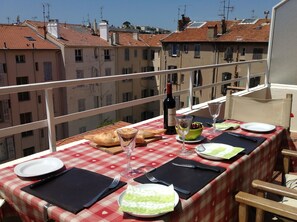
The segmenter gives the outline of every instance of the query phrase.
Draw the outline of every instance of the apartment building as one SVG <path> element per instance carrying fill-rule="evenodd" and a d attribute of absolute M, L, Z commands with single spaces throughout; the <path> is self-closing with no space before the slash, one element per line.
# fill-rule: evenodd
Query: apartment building
<path fill-rule="evenodd" d="M 123 31 L 111 32 L 111 35 L 114 36 L 116 43 L 117 56 L 116 63 L 117 73 L 121 74 L 142 73 L 151 71 L 160 70 L 160 56 L 161 48 L 160 39 L 164 38 L 167 35 L 161 34 L 140 34 L 136 31 Z M 118 82 L 117 91 L 117 102 L 124 102 L 136 99 L 144 98 L 149 96 L 158 95 L 160 92 L 159 79 L 154 77 L 146 77 L 141 79 L 129 80 L 129 79 Z M 148 119 L 160 114 L 160 102 L 153 102 L 131 108 L 119 110 L 118 116 L 121 120 L 133 123 L 134 122 L 138 122 L 142 120 Z"/>
<path fill-rule="evenodd" d="M 162 40 L 163 52 L 161 62 L 161 69 L 169 69 L 198 66 L 213 64 L 230 63 L 237 61 L 241 61 L 266 58 L 269 38 L 270 19 L 249 19 L 229 21 L 224 20 L 220 21 L 192 22 L 187 17 L 183 17 L 180 23 L 179 31 L 172 33 L 167 37 Z M 238 68 L 236 65 L 232 70 L 224 68 L 201 70 L 197 70 L 193 75 L 193 86 L 209 85 L 221 81 L 241 77 L 247 72 L 246 68 Z M 227 84 L 221 87 L 214 87 L 208 90 L 196 91 L 194 98 L 188 98 L 184 96 L 176 98 L 178 109 L 187 106 L 189 99 L 192 99 L 194 105 L 226 94 L 227 86 L 231 84 Z M 173 81 L 173 89 L 180 90 L 189 88 L 189 79 L 182 73 L 177 73 L 167 76 L 166 80 Z M 260 64 L 252 68 L 252 72 L 257 73 L 265 72 Z M 257 85 L 265 80 L 258 78 L 253 78 L 250 83 L 252 85 Z M 245 86 L 245 82 L 239 80 L 235 86 Z"/>
<path fill-rule="evenodd" d="M 47 40 L 41 38 L 38 34 L 28 27 L 16 25 L 0 25 L 0 83 L 1 87 L 5 86 L 25 84 L 40 82 L 60 80 L 61 76 L 59 70 L 59 61 L 61 58 L 61 52 L 59 48 Z M 2 128 L 46 119 L 45 102 L 44 92 L 23 92 L 0 96 L 0 127 Z M 47 128 L 42 129 L 27 131 L 20 134 L 9 136 L 4 138 L 0 138 L 0 163 L 35 153 L 43 150 L 48 149 L 48 143 Z M 59 99 L 62 95 L 62 91 L 56 90 L 54 92 L 55 115 L 61 115 L 64 111 L 64 106 Z M 61 132 L 61 130 L 58 126 L 56 131 Z"/>
<path fill-rule="evenodd" d="M 46 38 L 55 44 L 61 49 L 63 61 L 63 72 L 66 79 L 95 77 L 135 73 L 158 70 L 160 69 L 160 57 L 161 45 L 159 40 L 166 36 L 161 34 L 157 35 L 149 34 L 143 34 L 141 38 L 137 30 L 109 30 L 108 22 L 102 21 L 98 24 L 95 22 L 87 27 L 79 25 L 69 24 L 61 24 L 56 20 L 52 20 L 48 23 L 32 21 L 26 21 L 25 24 L 37 31 Z M 70 113 L 132 100 L 158 94 L 159 90 L 156 78 L 143 78 L 139 80 L 131 80 L 127 79 L 116 83 L 95 84 L 88 86 L 69 87 L 65 89 L 65 101 L 67 101 L 67 113 Z M 133 107 L 133 109 L 124 109 L 99 115 L 94 117 L 77 120 L 64 125 L 65 135 L 71 136 L 96 128 L 100 126 L 114 121 L 123 120 L 131 123 L 150 118 L 160 113 L 160 107 L 159 103 L 155 102 L 149 104 Z"/>
<path fill-rule="evenodd" d="M 52 20 L 47 23 L 32 21 L 26 21 L 25 24 L 38 31 L 43 35 L 44 25 L 46 29 L 45 37 L 60 48 L 62 53 L 62 69 L 66 80 L 84 78 L 108 76 L 115 74 L 115 49 L 109 42 L 109 35 L 106 23 L 100 24 L 100 31 L 96 22 L 93 26 L 85 26 L 73 24 L 62 24 L 57 20 Z M 116 103 L 116 89 L 114 83 L 105 83 L 103 84 L 98 84 L 82 85 L 64 88 L 65 96 L 64 100 L 67 108 L 66 113 L 69 114 Z M 95 116 L 74 121 L 64 124 L 65 136 L 67 137 L 79 134 L 96 128 L 102 125 L 110 123 L 116 119 L 116 111 L 105 114 L 99 114 Z"/>

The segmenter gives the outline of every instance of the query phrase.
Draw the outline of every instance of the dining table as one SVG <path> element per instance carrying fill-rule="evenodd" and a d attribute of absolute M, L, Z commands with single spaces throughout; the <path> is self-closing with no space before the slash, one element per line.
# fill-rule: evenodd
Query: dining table
<path fill-rule="evenodd" d="M 119 206 L 119 198 L 129 185 L 134 186 L 141 184 L 150 183 L 140 174 L 128 179 L 124 177 L 119 178 L 122 183 L 120 187 L 98 201 L 90 207 L 82 209 L 77 212 L 71 212 L 61 207 L 50 204 L 44 199 L 27 191 L 29 186 L 39 180 L 30 180 L 19 177 L 14 170 L 16 165 L 10 166 L 1 170 L 0 177 L 0 195 L 18 214 L 23 221 L 44 221 L 48 220 L 59 221 L 160 221 L 201 221 L 238 221 L 238 205 L 235 200 L 235 194 L 239 191 L 254 192 L 251 183 L 254 179 L 260 179 L 266 181 L 271 181 L 272 177 L 281 148 L 285 145 L 292 149 L 296 149 L 287 142 L 290 140 L 288 131 L 281 126 L 277 126 L 270 132 L 254 132 L 246 130 L 240 127 L 214 133 L 209 126 L 205 125 L 202 132 L 203 140 L 196 143 L 186 143 L 186 148 L 194 151 L 191 155 L 185 156 L 178 155 L 182 145 L 176 134 L 172 135 L 163 134 L 159 139 L 150 142 L 145 145 L 136 147 L 133 151 L 131 157 L 131 164 L 133 168 L 150 167 L 154 169 L 156 173 L 162 170 L 164 178 L 171 179 L 173 183 L 182 184 L 183 178 L 187 178 L 187 170 L 172 166 L 171 161 L 191 161 L 218 169 L 220 173 L 208 175 L 206 171 L 201 170 L 201 174 L 194 175 L 194 171 L 184 187 L 191 189 L 191 185 L 198 184 L 189 196 L 178 192 L 179 200 L 173 211 L 154 217 L 144 217 L 122 212 Z M 88 140 L 82 140 L 55 152 L 36 158 L 39 159 L 52 157 L 61 160 L 65 169 L 71 169 L 82 170 L 110 178 L 113 178 L 125 169 L 127 162 L 127 157 L 124 151 L 114 155 L 94 147 Z M 229 159 L 221 159 L 217 160 L 206 158 L 195 152 L 197 146 L 213 142 L 227 144 L 232 144 L 233 137 L 226 132 L 230 132 L 258 139 L 258 144 L 253 147 L 242 152 Z M 131 126 L 140 129 L 163 129 L 163 117 L 148 120 Z M 227 120 L 224 122 L 235 123 L 239 125 L 244 123 L 234 120 Z M 78 175 L 72 183 L 83 180 Z M 80 197 L 80 192 L 71 195 Z M 209 178 L 203 182 L 204 176 Z M 67 173 L 59 177 L 66 177 Z M 93 187 L 85 187 L 90 190 Z M 243 139 L 243 143 L 248 142 Z"/>

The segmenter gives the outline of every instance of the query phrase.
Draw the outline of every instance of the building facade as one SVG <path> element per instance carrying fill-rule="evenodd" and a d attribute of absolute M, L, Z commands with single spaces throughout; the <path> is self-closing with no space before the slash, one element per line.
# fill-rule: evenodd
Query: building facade
<path fill-rule="evenodd" d="M 199 66 L 214 64 L 229 63 L 248 60 L 266 58 L 268 46 L 270 24 L 270 20 L 266 19 L 248 19 L 244 20 L 226 21 L 190 22 L 186 23 L 186 26 L 175 32 L 170 34 L 169 36 L 162 40 L 163 56 L 161 60 L 161 69 L 170 69 Z M 234 79 L 246 75 L 248 69 L 244 68 L 239 68 L 235 66 L 232 70 L 224 68 L 198 70 L 193 74 L 193 86 L 210 85 L 225 80 Z M 200 91 L 195 91 L 195 96 L 192 98 L 187 98 L 183 96 L 175 98 L 178 102 L 177 106 L 180 108 L 186 107 L 190 99 L 196 104 L 225 95 L 227 88 L 230 84 L 227 84 L 221 87 L 213 87 L 212 89 Z M 167 76 L 165 82 L 170 80 L 173 84 L 173 90 L 189 89 L 189 76 L 182 73 L 176 73 Z M 262 64 L 254 66 L 252 71 L 259 73 L 264 72 Z M 250 84 L 254 86 L 265 80 L 257 78 L 252 78 Z M 238 81 L 235 86 L 245 86 L 245 81 Z"/>

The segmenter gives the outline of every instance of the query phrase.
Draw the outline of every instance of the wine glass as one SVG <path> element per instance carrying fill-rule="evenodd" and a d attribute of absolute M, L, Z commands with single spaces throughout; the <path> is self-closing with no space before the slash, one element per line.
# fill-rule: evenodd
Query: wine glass
<path fill-rule="evenodd" d="M 117 129 L 116 131 L 120 140 L 120 142 L 122 149 L 126 152 L 127 158 L 127 163 L 126 168 L 121 174 L 123 177 L 130 178 L 139 173 L 137 170 L 132 169 L 131 165 L 131 161 L 130 161 L 133 149 L 135 148 L 136 138 L 138 131 L 136 128 L 119 128 L 121 129 Z"/>
<path fill-rule="evenodd" d="M 176 130 L 180 137 L 182 137 L 182 139 L 183 143 L 182 148 L 179 154 L 183 156 L 189 155 L 193 153 L 193 151 L 189 150 L 188 151 L 185 147 L 185 137 L 189 132 L 193 117 L 194 116 L 185 115 L 187 116 L 176 116 Z"/>
<path fill-rule="evenodd" d="M 219 115 L 221 106 L 221 103 L 219 102 L 211 102 L 209 103 L 208 104 L 209 112 L 213 119 L 213 127 L 212 132 L 215 133 L 217 132 L 215 124 L 216 124 L 216 120 Z"/>

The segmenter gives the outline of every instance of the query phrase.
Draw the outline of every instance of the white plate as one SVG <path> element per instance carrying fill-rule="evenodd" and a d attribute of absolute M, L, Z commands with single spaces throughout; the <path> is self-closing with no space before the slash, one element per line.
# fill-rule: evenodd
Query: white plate
<path fill-rule="evenodd" d="M 197 137 L 195 140 L 185 140 L 185 143 L 197 143 L 202 141 L 206 138 L 202 136 Z M 179 135 L 177 135 L 176 138 L 177 141 L 182 142 L 183 142 L 181 138 L 180 139 Z"/>
<path fill-rule="evenodd" d="M 52 157 L 54 158 L 44 158 L 28 161 L 17 165 L 14 169 L 15 174 L 16 174 L 21 177 L 35 177 L 43 175 L 54 172 L 60 169 L 64 166 L 63 162 L 60 159 Z"/>
<path fill-rule="evenodd" d="M 235 149 L 234 148 L 233 146 L 221 143 L 203 143 L 205 144 L 201 144 L 195 147 L 195 150 L 198 155 L 204 158 L 212 160 L 224 160 L 232 158 L 226 158 L 222 157 L 214 156 L 203 153 L 203 152 L 207 151 L 211 151 L 216 149 L 217 148 L 224 148 L 224 153 L 227 154 L 231 154 L 233 156 L 237 155 L 237 152 L 236 154 L 232 154 L 233 153 L 231 152 Z"/>
<path fill-rule="evenodd" d="M 164 187 L 164 185 L 158 184 L 149 183 L 147 184 L 140 184 L 135 186 L 144 189 L 159 189 Z M 144 218 L 151 218 L 160 216 L 165 214 L 169 212 L 167 212 L 156 214 L 135 214 L 132 212 L 125 212 L 133 216 Z M 123 191 L 120 195 L 118 199 L 118 203 L 120 207 L 124 195 L 126 191 Z M 175 197 L 175 201 L 174 206 L 176 206 L 178 204 L 179 200 L 179 196 L 177 192 L 175 191 L 174 190 Z"/>
<path fill-rule="evenodd" d="M 245 123 L 240 125 L 241 128 L 248 131 L 263 133 L 272 131 L 273 130 L 276 128 L 274 125 L 263 123 L 253 122 L 249 122 L 251 123 Z"/>

